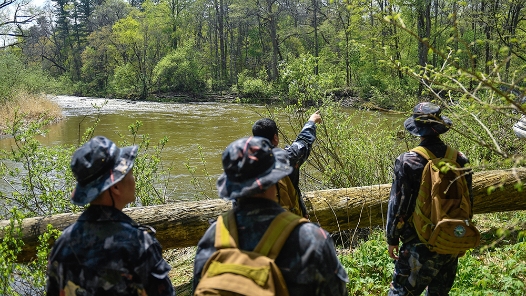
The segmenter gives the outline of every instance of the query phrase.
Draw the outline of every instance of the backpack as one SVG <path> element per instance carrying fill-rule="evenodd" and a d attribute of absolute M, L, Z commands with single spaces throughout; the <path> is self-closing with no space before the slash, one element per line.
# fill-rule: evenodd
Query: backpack
<path fill-rule="evenodd" d="M 291 180 L 289 176 L 286 176 L 277 183 L 278 187 L 277 194 L 279 204 L 286 210 L 291 212 L 299 216 L 303 216 L 300 206 L 299 195 Z"/>
<path fill-rule="evenodd" d="M 285 281 L 280 270 L 274 261 L 289 235 L 298 224 L 309 221 L 287 211 L 276 216 L 253 251 L 248 251 L 237 248 L 238 242 L 237 228 L 234 211 L 230 210 L 219 217 L 216 224 L 215 247 L 217 251 L 212 254 L 205 264 L 201 275 L 201 279 L 195 290 L 194 295 L 259 295 L 263 296 L 272 295 L 289 295 Z"/>
<path fill-rule="evenodd" d="M 431 151 L 421 146 L 411 149 L 429 161 L 424 167 L 420 188 L 416 201 L 415 210 L 411 219 L 420 240 L 428 246 L 431 251 L 441 254 L 463 255 L 465 251 L 480 245 L 480 233 L 471 220 L 472 207 L 468 187 L 459 165 L 456 161 L 458 152 L 448 146 L 444 157 L 438 159 Z"/>

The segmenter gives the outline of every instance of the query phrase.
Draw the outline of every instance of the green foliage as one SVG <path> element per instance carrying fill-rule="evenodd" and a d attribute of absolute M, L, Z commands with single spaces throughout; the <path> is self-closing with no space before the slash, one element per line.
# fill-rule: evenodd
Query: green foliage
<path fill-rule="evenodd" d="M 139 150 L 138 155 L 134 163 L 134 174 L 136 182 L 136 193 L 137 201 L 130 206 L 135 206 L 139 205 L 144 206 L 164 204 L 168 201 L 166 195 L 166 190 L 161 190 L 168 188 L 169 181 L 170 167 L 166 167 L 161 163 L 163 150 L 168 141 L 168 137 L 163 137 L 153 148 L 151 144 L 151 139 L 149 135 L 139 135 L 139 130 L 143 123 L 137 120 L 134 124 L 130 124 L 128 128 L 133 139 L 131 143 L 127 141 L 124 135 L 119 135 L 121 139 L 120 146 L 139 145 Z M 139 143 L 135 142 L 140 139 Z"/>
<path fill-rule="evenodd" d="M 307 164 L 301 167 L 309 178 L 302 186 L 306 186 L 306 190 L 311 190 L 333 188 L 342 188 L 389 183 L 391 179 L 392 167 L 394 160 L 405 148 L 401 142 L 395 137 L 402 124 L 399 118 L 395 120 L 378 113 L 371 112 L 367 114 L 363 111 L 343 110 L 338 104 L 326 99 L 319 108 L 311 108 L 297 112 L 299 106 L 289 106 L 283 111 L 291 127 L 287 129 L 281 128 L 283 143 L 291 143 L 309 117 L 314 111 L 319 110 L 322 117 L 322 124 L 317 126 L 317 138 Z M 292 130 L 292 134 L 283 134 L 283 130 Z M 276 119 L 278 126 L 284 127 L 280 120 Z M 374 162 L 369 161 L 374 158 Z"/>
<path fill-rule="evenodd" d="M 450 295 L 488 295 L 492 294 L 507 295 L 523 295 L 526 288 L 526 284 L 523 276 L 526 271 L 526 258 L 525 254 L 526 244 L 523 242 L 511 245 L 507 245 L 478 255 L 469 252 L 459 260 L 459 266 L 456 279 Z"/>
<path fill-rule="evenodd" d="M 239 96 L 243 98 L 269 98 L 273 96 L 275 92 L 273 88 L 272 84 L 261 78 L 254 78 L 250 77 L 248 71 L 246 70 L 238 74 L 237 89 L 235 89 L 239 92 Z"/>
<path fill-rule="evenodd" d="M 139 85 L 137 85 L 138 74 L 135 68 L 132 64 L 128 63 L 121 66 L 117 66 L 114 71 L 115 71 L 114 75 L 110 83 L 110 88 L 109 92 L 114 94 L 118 97 L 130 97 L 139 95 L 140 91 Z"/>
<path fill-rule="evenodd" d="M 13 294 L 13 289 L 12 285 L 13 281 L 13 276 L 17 268 L 17 264 L 15 262 L 17 255 L 22 249 L 23 243 L 19 238 L 21 235 L 21 230 L 20 226 L 23 218 L 24 218 L 23 214 L 15 209 L 11 209 L 11 215 L 10 224 L 1 229 L 0 230 L 3 233 L 4 237 L 2 241 L 0 241 L 0 255 L 2 259 L 0 262 L 0 291 L 2 295 L 8 295 Z"/>
<path fill-rule="evenodd" d="M 192 177 L 191 184 L 195 187 L 194 197 L 197 201 L 203 198 L 210 199 L 214 197 L 209 196 L 209 192 L 215 192 L 215 179 L 210 175 L 206 164 L 207 164 L 203 153 L 201 145 L 197 145 L 199 153 L 201 169 L 201 174 L 196 174 L 197 166 L 190 166 L 190 158 L 185 163 L 185 165 Z"/>
<path fill-rule="evenodd" d="M 23 91 L 32 94 L 48 91 L 53 84 L 53 80 L 40 70 L 36 68 L 29 67 L 24 64 L 18 55 L 8 50 L 0 51 L 0 72 L 0 104 L 3 104 L 12 99 L 17 91 Z"/>
<path fill-rule="evenodd" d="M 374 231 L 367 240 L 359 244 L 357 248 L 347 251 L 350 253 L 345 252 L 340 256 L 340 260 L 347 272 L 350 280 L 347 286 L 350 295 L 383 295 L 387 294 L 394 266 L 387 252 L 387 245 L 383 236 L 383 232 L 379 231 Z"/>
<path fill-rule="evenodd" d="M 205 82 L 202 76 L 200 68 L 192 54 L 192 48 L 188 46 L 184 47 L 181 47 L 165 56 L 158 62 L 153 71 L 154 78 L 153 79 L 160 91 L 175 91 L 192 92 L 196 93 L 204 90 Z"/>
<path fill-rule="evenodd" d="M 333 88 L 337 86 L 330 72 L 322 73 L 316 75 L 314 70 L 319 60 L 310 54 L 302 54 L 297 58 L 292 58 L 288 61 L 284 62 L 280 65 L 281 73 L 279 84 L 279 88 L 282 95 L 292 103 L 300 106 L 311 105 L 325 96 L 325 90 Z"/>
<path fill-rule="evenodd" d="M 526 244 L 522 242 L 516 242 L 481 252 L 478 250 L 468 251 L 466 255 L 460 258 L 456 279 L 450 294 L 459 296 L 470 295 L 523 295 L 526 288 L 524 277 L 526 270 Z M 383 232 L 379 230 L 374 230 L 365 241 L 361 242 L 354 250 L 341 250 L 340 260 L 347 272 L 350 280 L 347 285 L 350 295 L 381 295 L 387 293 L 391 279 L 394 266 L 388 254 Z"/>
<path fill-rule="evenodd" d="M 5 295 L 44 295 L 43 289 L 46 283 L 46 276 L 47 260 L 50 250 L 50 242 L 54 241 L 60 235 L 60 231 L 57 230 L 48 225 L 46 231 L 38 237 L 37 258 L 28 264 L 22 264 L 16 263 L 17 254 L 21 251 L 24 244 L 20 238 L 22 235 L 22 219 L 25 218 L 23 214 L 15 208 L 10 209 L 10 213 L 9 225 L 0 229 L 0 233 L 3 233 L 3 238 L 0 242 L 0 255 L 3 260 L 0 261 L 0 294 Z"/>
<path fill-rule="evenodd" d="M 454 122 L 453 131 L 445 135 L 444 138 L 449 143 L 465 153 L 470 158 L 471 164 L 477 170 L 484 170 L 501 169 L 515 167 L 523 165 L 525 161 L 523 157 L 526 153 L 526 148 L 523 142 L 515 136 L 511 128 L 516 121 L 516 119 L 507 114 L 496 112 L 490 108 L 478 110 L 468 107 L 464 104 L 458 104 L 449 106 L 448 114 Z M 479 145 L 473 145 L 474 142 Z"/>
<path fill-rule="evenodd" d="M 15 149 L 7 150 L 0 150 L 0 175 L 13 190 L 9 193 L 0 193 L 5 206 L 9 208 L 16 207 L 27 217 L 50 215 L 74 210 L 68 200 L 72 189 L 73 177 L 69 170 L 70 156 L 72 152 L 72 147 L 58 146 L 48 147 L 44 146 L 35 138 L 39 135 L 46 133 L 44 127 L 50 120 L 39 120 L 27 121 L 24 113 L 17 113 L 14 120 L 9 126 L 7 131 L 14 141 Z M 0 218 L 4 219 L 10 218 L 3 213 Z"/>

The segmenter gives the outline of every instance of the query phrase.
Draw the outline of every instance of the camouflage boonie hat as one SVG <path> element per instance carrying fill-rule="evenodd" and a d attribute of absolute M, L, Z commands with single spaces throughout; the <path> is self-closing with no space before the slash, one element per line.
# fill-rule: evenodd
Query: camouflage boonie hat
<path fill-rule="evenodd" d="M 117 147 L 112 141 L 102 136 L 98 136 L 93 138 L 75 151 L 70 164 L 71 169 L 78 183 L 72 194 L 71 200 L 73 204 L 82 206 L 92 201 L 104 191 L 124 178 L 125 175 L 131 170 L 138 151 L 138 146 L 133 146 L 121 148 Z"/>
<path fill-rule="evenodd" d="M 452 121 L 445 116 L 440 116 L 441 109 L 438 105 L 428 102 L 423 102 L 418 104 L 414 107 L 412 116 L 406 119 L 404 123 L 404 126 L 408 132 L 415 136 L 425 137 L 428 136 L 436 136 L 447 132 L 452 125 Z"/>
<path fill-rule="evenodd" d="M 228 200 L 234 200 L 243 197 L 247 197 L 264 191 L 292 172 L 293 168 L 289 164 L 287 153 L 283 150 L 279 148 L 273 148 L 269 140 L 261 137 L 250 137 L 237 140 L 231 143 L 225 150 L 222 155 L 222 161 L 224 172 L 219 178 L 217 182 L 217 186 L 219 197 Z"/>

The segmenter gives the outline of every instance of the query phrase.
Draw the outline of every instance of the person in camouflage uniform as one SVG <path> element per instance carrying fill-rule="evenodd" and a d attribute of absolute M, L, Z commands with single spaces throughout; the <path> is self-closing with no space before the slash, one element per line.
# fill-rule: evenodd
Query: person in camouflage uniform
<path fill-rule="evenodd" d="M 301 195 L 299 184 L 300 167 L 309 157 L 313 144 L 316 139 L 316 124 L 321 123 L 321 117 L 318 110 L 311 115 L 294 142 L 290 146 L 286 146 L 285 149 L 289 158 L 290 164 L 293 168 L 292 173 L 288 176 L 294 187 L 299 203 L 301 213 L 297 213 L 306 218 L 309 218 L 305 203 Z M 268 118 L 264 118 L 255 122 L 252 128 L 253 136 L 263 137 L 269 140 L 273 147 L 277 147 L 279 144 L 278 128 L 274 120 Z"/>
<path fill-rule="evenodd" d="M 239 241 L 238 245 L 240 249 L 249 251 L 253 250 L 274 218 L 285 210 L 277 203 L 275 184 L 282 178 L 290 174 L 292 168 L 289 164 L 286 152 L 278 148 L 272 148 L 272 144 L 267 139 L 260 137 L 251 137 L 237 140 L 230 144 L 222 154 L 222 160 L 224 172 L 217 181 L 218 192 L 220 197 L 229 201 L 238 201 L 234 209 Z M 320 227 L 312 223 L 302 223 L 293 230 L 275 261 L 281 271 L 287 285 L 290 295 L 347 295 L 346 283 L 348 279 L 346 272 L 336 256 L 334 244 L 329 234 Z M 216 250 L 214 246 L 216 221 L 209 228 L 199 242 L 195 258 L 194 267 L 193 287 L 194 291 L 199 283 L 204 266 L 208 259 Z"/>
<path fill-rule="evenodd" d="M 410 151 L 401 154 L 396 160 L 394 166 L 394 176 L 388 206 L 386 233 L 389 254 L 395 261 L 395 267 L 390 290 L 388 295 L 419 295 L 427 288 L 427 295 L 448 295 L 455 279 L 458 262 L 457 256 L 436 253 L 429 250 L 425 244 L 421 243 L 410 219 L 415 209 L 415 203 L 419 192 L 423 169 L 427 163 L 426 159 L 415 152 Z M 446 144 L 438 136 L 448 131 L 452 123 L 450 119 L 440 115 L 441 111 L 440 107 L 427 101 L 416 105 L 413 111 L 413 115 L 404 122 L 404 126 L 412 135 L 420 137 L 421 141 L 419 145 L 428 149 L 437 157 L 444 157 L 447 148 Z M 468 159 L 460 151 L 457 156 L 457 163 L 463 167 L 468 163 Z M 472 185 L 472 174 L 465 174 L 471 198 L 473 204 Z M 398 248 L 401 239 L 403 245 Z"/>
<path fill-rule="evenodd" d="M 121 211 L 127 204 L 135 201 L 135 181 L 132 170 L 138 147 L 135 146 L 120 148 L 107 138 L 98 136 L 92 139 L 75 151 L 71 163 L 71 169 L 78 182 L 71 198 L 73 204 L 83 206 L 90 203 L 89 207 L 83 212 L 76 222 L 65 229 L 54 245 L 49 256 L 47 271 L 47 295 L 176 295 L 168 275 L 171 268 L 163 258 L 161 246 L 155 237 L 153 228 L 139 225 Z"/>

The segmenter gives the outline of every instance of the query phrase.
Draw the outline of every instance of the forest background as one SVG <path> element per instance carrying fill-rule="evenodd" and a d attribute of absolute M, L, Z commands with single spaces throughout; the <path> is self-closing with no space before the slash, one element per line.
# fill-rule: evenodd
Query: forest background
<path fill-rule="evenodd" d="M 0 243 L 0 295 L 42 294 L 46 259 L 49 249 L 45 242 L 59 232 L 52 230 L 43 237 L 38 259 L 30 264 L 17 264 L 15 259 L 21 243 L 17 238 L 17 223 L 24 217 L 83 210 L 69 205 L 67 197 L 74 182 L 67 166 L 73 147 L 42 147 L 34 137 L 61 113 L 32 113 L 26 102 L 41 109 L 43 93 L 143 100 L 207 100 L 228 97 L 240 102 L 272 102 L 290 106 L 282 111 L 294 117 L 298 108 L 323 109 L 324 121 L 315 150 L 306 169 L 319 170 L 326 189 L 389 183 L 392 163 L 397 151 L 393 151 L 393 141 L 406 141 L 416 146 L 416 141 L 389 129 L 371 136 L 366 128 L 347 125 L 349 121 L 338 109 L 341 105 L 380 110 L 398 110 L 408 114 L 417 101 L 430 100 L 442 105 L 455 124 L 447 141 L 469 155 L 474 171 L 517 168 L 524 165 L 524 142 L 516 138 L 510 127 L 525 113 L 524 104 L 526 47 L 525 0 L 468 0 L 332 1 L 310 0 L 161 0 L 157 1 L 87 0 L 56 0 L 40 9 L 23 0 L 0 0 L 0 36 L 4 37 L 0 57 L 0 113 L 11 108 L 11 115 L 3 115 L 2 133 L 12 136 L 17 144 L 17 151 L 1 151 L 0 174 L 3 179 L 23 186 L 23 190 L 9 194 L 1 193 L 2 199 L 15 205 L 2 219 L 11 219 L 12 225 L 5 230 L 11 234 Z M 484 245 L 463 257 L 453 295 L 524 295 L 526 290 L 525 212 L 512 212 L 475 217 L 484 230 Z M 373 230 L 366 240 L 341 251 L 341 258 L 350 276 L 349 291 L 354 295 L 383 294 L 388 287 L 392 266 L 381 231 Z M 145 137 L 138 137 L 138 124 L 130 126 L 131 137 L 121 139 L 123 143 L 139 141 L 145 152 L 138 162 L 142 169 L 138 177 L 138 197 L 153 196 L 152 180 L 157 172 L 162 142 L 156 146 Z M 187 284 L 192 251 L 187 256 L 175 255 L 172 262 L 176 273 L 172 277 L 176 284 Z M 9 170 L 4 164 L 8 161 L 20 162 L 27 174 Z M 367 160 L 372 158 L 378 161 L 373 168 Z M 517 179 L 517 190 L 522 190 L 522 181 Z M 87 139 L 96 126 L 86 132 Z M 56 183 L 56 175 L 65 177 Z M 301 117 L 295 124 L 301 126 Z"/>

